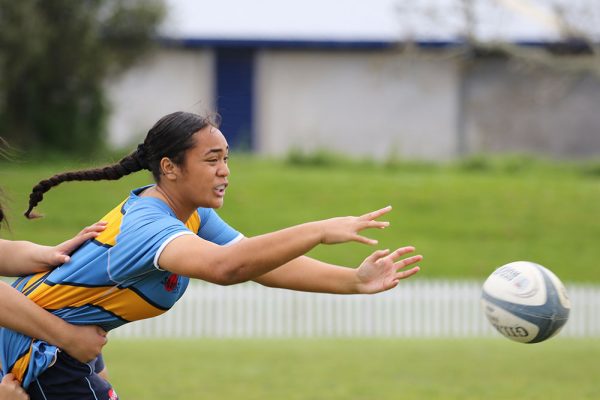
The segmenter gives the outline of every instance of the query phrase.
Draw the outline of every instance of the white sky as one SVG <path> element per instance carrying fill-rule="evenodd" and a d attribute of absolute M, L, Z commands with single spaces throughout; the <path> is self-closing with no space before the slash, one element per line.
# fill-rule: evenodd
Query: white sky
<path fill-rule="evenodd" d="M 408 39 L 425 40 L 453 40 L 464 36 L 466 31 L 464 3 L 473 3 L 473 16 L 472 32 L 478 40 L 554 40 L 560 38 L 561 26 L 560 19 L 556 17 L 555 7 L 562 7 L 571 27 L 593 31 L 596 38 L 600 38 L 600 0 L 209 0 L 166 0 L 170 12 L 161 32 L 166 36 L 177 38 L 271 39 L 290 40 L 404 40 Z"/>

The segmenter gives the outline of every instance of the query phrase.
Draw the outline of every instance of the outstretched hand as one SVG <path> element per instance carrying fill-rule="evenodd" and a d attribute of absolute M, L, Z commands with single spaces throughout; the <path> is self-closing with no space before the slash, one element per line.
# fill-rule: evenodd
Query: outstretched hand
<path fill-rule="evenodd" d="M 74 237 L 56 246 L 48 248 L 46 262 L 48 266 L 55 266 L 69 262 L 71 253 L 72 253 L 87 240 L 97 237 L 106 227 L 107 222 L 101 221 L 85 228 Z"/>
<path fill-rule="evenodd" d="M 389 222 L 385 221 L 377 221 L 376 219 L 391 211 L 392 207 L 387 205 L 387 207 L 368 213 L 358 217 L 341 217 L 328 219 L 323 221 L 323 233 L 322 244 L 333 244 L 354 241 L 361 243 L 373 245 L 379 243 L 375 240 L 361 235 L 358 233 L 364 229 L 373 228 L 383 229 L 389 226 Z"/>
<path fill-rule="evenodd" d="M 359 285 L 359 293 L 370 294 L 385 291 L 393 288 L 398 285 L 399 281 L 410 277 L 417 273 L 420 269 L 419 265 L 411 268 L 412 269 L 398 271 L 422 260 L 423 256 L 417 255 L 398 260 L 403 255 L 413 252 L 415 248 L 411 246 L 402 247 L 390 253 L 390 250 L 380 250 L 376 251 L 366 258 L 357 270 L 357 276 L 360 282 Z"/>

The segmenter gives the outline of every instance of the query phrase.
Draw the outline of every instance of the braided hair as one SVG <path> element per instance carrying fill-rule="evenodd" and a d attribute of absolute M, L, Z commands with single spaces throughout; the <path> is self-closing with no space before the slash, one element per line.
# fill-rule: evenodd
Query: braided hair
<path fill-rule="evenodd" d="M 180 165 L 185 161 L 185 152 L 194 146 L 194 134 L 208 125 L 218 126 L 218 119 L 213 116 L 204 117 L 196 114 L 185 112 L 175 112 L 162 117 L 149 131 L 143 143 L 138 145 L 137 149 L 116 163 L 100 168 L 61 173 L 41 181 L 33 188 L 29 198 L 29 206 L 24 215 L 29 219 L 39 217 L 33 210 L 43 199 L 44 193 L 63 182 L 82 181 L 117 180 L 129 174 L 143 170 L 150 170 L 156 182 L 161 180 L 160 161 L 165 157 L 171 159 L 175 164 Z"/>

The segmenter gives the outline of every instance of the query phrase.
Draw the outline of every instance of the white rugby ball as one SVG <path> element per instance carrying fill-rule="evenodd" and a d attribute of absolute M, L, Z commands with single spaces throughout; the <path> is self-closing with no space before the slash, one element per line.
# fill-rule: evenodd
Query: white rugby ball
<path fill-rule="evenodd" d="M 524 261 L 517 261 L 502 266 L 494 271 L 484 283 L 482 292 L 481 303 L 484 313 L 491 324 L 503 335 L 512 340 L 523 343 L 536 343 L 544 341 L 557 334 L 568 320 L 571 305 L 564 286 L 557 276 L 546 268 L 536 263 Z"/>

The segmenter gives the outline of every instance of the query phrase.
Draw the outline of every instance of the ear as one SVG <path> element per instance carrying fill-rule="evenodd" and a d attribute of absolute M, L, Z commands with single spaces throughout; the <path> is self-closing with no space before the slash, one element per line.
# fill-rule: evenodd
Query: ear
<path fill-rule="evenodd" d="M 172 181 L 177 179 L 178 174 L 179 170 L 176 164 L 171 161 L 168 157 L 164 157 L 160 160 L 159 167 L 160 165 L 161 174 L 167 179 Z"/>

